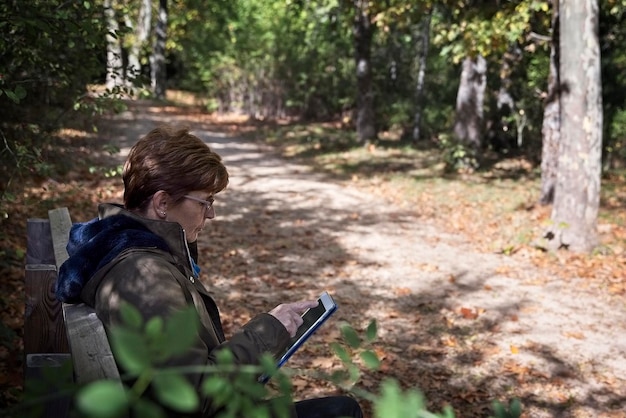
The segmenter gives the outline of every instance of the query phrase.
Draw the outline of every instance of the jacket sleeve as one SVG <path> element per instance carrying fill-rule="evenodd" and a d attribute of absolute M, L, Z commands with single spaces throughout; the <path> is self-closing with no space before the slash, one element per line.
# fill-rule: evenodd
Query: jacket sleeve
<path fill-rule="evenodd" d="M 290 340 L 289 334 L 283 324 L 270 314 L 264 313 L 258 315 L 246 324 L 228 340 L 221 345 L 220 348 L 227 348 L 231 350 L 237 362 L 241 364 L 258 364 L 260 356 L 264 353 L 269 353 L 276 357 L 280 353 L 285 350 Z"/>

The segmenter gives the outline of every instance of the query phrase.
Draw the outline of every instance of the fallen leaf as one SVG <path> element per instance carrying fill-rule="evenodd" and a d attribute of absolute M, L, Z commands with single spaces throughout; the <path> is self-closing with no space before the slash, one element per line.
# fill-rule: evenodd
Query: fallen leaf
<path fill-rule="evenodd" d="M 579 332 L 563 332 L 563 335 L 569 338 L 572 338 L 580 340 L 586 339 L 583 333 Z"/>
<path fill-rule="evenodd" d="M 469 308 L 462 307 L 460 310 L 461 315 L 466 319 L 476 319 L 478 316 L 478 312 L 473 309 Z"/>
<path fill-rule="evenodd" d="M 398 288 L 394 289 L 395 294 L 398 296 L 406 296 L 412 294 L 411 289 L 403 287 L 404 288 Z"/>

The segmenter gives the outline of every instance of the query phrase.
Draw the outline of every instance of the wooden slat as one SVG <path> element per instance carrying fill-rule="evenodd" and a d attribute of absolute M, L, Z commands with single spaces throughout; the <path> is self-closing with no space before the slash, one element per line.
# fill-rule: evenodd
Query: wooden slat
<path fill-rule="evenodd" d="M 96 315 L 94 309 L 84 304 L 71 304 L 63 303 L 63 310 L 64 319 L 67 330 L 67 337 L 72 355 L 75 381 L 80 385 L 103 379 L 113 379 L 121 382 L 119 373 L 114 359 L 111 350 L 103 324 Z M 68 208 L 60 208 L 49 211 L 50 227 L 56 263 L 59 268 L 68 257 L 66 248 L 69 238 L 69 233 L 72 224 Z"/>
<path fill-rule="evenodd" d="M 98 319 L 94 310 L 83 304 L 64 304 L 63 307 L 74 367 L 75 381 L 80 384 L 84 384 L 101 379 L 109 379 L 120 380 L 120 376 L 110 348 L 109 343 L 102 322 Z"/>
<path fill-rule="evenodd" d="M 54 294 L 56 279 L 56 270 L 54 265 L 48 265 L 48 269 L 41 269 L 44 265 L 36 265 L 37 269 L 27 266 L 25 272 L 25 300 L 24 335 L 24 351 L 25 355 L 36 353 L 69 353 L 69 347 L 66 336 L 66 332 L 63 320 L 61 305 Z"/>
<path fill-rule="evenodd" d="M 49 211 L 50 227 L 55 259 L 57 267 L 60 267 L 63 262 L 67 260 L 68 256 L 66 247 L 69 240 L 69 234 L 72 224 L 69 212 L 67 208 L 57 208 Z"/>
<path fill-rule="evenodd" d="M 27 238 L 26 265 L 43 264 L 55 264 L 54 252 L 52 252 L 52 240 L 49 221 L 46 219 L 31 218 L 26 221 Z"/>
<path fill-rule="evenodd" d="M 38 416 L 57 418 L 69 416 L 71 398 L 57 391 L 71 383 L 71 374 L 58 373 L 62 370 L 71 369 L 69 346 L 63 321 L 61 305 L 54 295 L 57 273 L 49 221 L 41 219 L 28 219 L 27 224 L 27 244 L 25 274 L 24 354 L 25 358 L 24 378 L 26 387 L 41 385 L 43 381 L 49 380 L 49 376 L 57 376 L 57 383 L 50 383 L 47 389 L 48 400 L 39 406 Z"/>
<path fill-rule="evenodd" d="M 25 390 L 29 393 L 39 394 L 33 396 L 44 396 L 45 400 L 41 399 L 38 403 L 24 409 L 19 416 L 30 417 L 61 418 L 68 418 L 70 415 L 72 400 L 68 394 L 62 391 L 72 384 L 72 375 L 70 354 L 49 353 L 47 354 L 31 354 L 26 357 L 25 380 Z M 54 381 L 51 381 L 51 377 L 54 377 Z"/>

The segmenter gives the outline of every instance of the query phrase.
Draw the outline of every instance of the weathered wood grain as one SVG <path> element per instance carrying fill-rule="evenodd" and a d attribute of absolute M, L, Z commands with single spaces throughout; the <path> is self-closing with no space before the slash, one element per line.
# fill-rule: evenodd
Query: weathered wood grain
<path fill-rule="evenodd" d="M 84 304 L 71 304 L 63 303 L 63 313 L 74 369 L 74 378 L 77 383 L 84 384 L 103 379 L 109 379 L 120 380 L 120 376 L 114 359 L 111 350 L 103 324 L 96 315 L 94 309 Z M 69 257 L 66 249 L 72 224 L 68 208 L 60 208 L 49 211 L 50 227 L 57 268 Z"/>

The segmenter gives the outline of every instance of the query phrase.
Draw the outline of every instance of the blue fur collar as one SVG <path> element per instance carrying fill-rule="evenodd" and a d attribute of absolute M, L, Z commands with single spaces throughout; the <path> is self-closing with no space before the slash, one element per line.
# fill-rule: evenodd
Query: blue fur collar
<path fill-rule="evenodd" d="M 148 230 L 144 225 L 128 216 L 120 214 L 100 220 L 96 218 L 88 222 L 75 224 L 71 228 L 69 240 L 67 247 L 69 258 L 60 266 L 56 287 L 56 296 L 59 301 L 70 303 L 81 302 L 80 297 L 83 288 L 98 270 L 110 262 L 123 251 L 130 248 L 157 248 L 169 252 L 168 246 L 162 238 Z"/>

